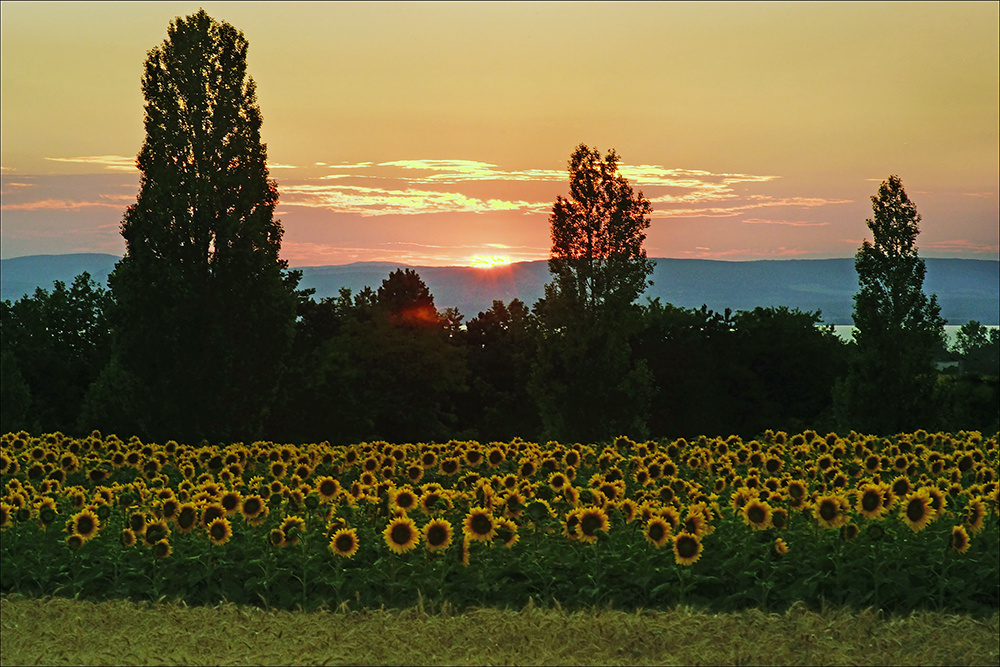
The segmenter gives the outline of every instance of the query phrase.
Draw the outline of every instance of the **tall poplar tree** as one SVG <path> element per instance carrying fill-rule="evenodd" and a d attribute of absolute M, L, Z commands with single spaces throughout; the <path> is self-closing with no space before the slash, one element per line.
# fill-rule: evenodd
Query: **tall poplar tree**
<path fill-rule="evenodd" d="M 932 399 L 936 377 L 934 353 L 943 346 L 945 320 L 941 317 L 936 295 L 927 296 L 922 290 L 926 269 L 924 260 L 919 257 L 916 243 L 921 217 L 906 194 L 899 177 L 894 174 L 881 184 L 877 196 L 872 196 L 873 218 L 866 221 L 873 236 L 872 242 L 865 240 L 854 258 L 860 287 L 854 298 L 856 357 L 837 399 L 844 428 L 883 434 L 926 427 L 933 423 Z"/>
<path fill-rule="evenodd" d="M 573 310 L 591 315 L 619 309 L 632 303 L 649 286 L 648 276 L 653 272 L 653 263 L 647 259 L 643 244 L 650 222 L 651 204 L 640 192 L 636 193 L 618 170 L 619 158 L 613 149 L 603 159 L 599 151 L 582 144 L 574 150 L 569 162 L 570 198 L 557 197 L 550 218 L 552 244 L 549 268 L 555 280 L 546 290 L 546 300 L 561 298 Z"/>
<path fill-rule="evenodd" d="M 287 263 L 278 257 L 283 229 L 273 215 L 278 198 L 276 183 L 270 179 L 260 132 L 262 120 L 253 79 L 247 75 L 247 41 L 240 31 L 201 12 L 171 22 L 165 42 L 148 52 L 142 82 L 145 105 L 146 138 L 137 159 L 142 184 L 136 203 L 127 208 L 121 227 L 127 252 L 108 279 L 114 298 L 115 359 L 94 404 L 118 401 L 118 408 L 105 410 L 121 428 L 130 428 L 148 437 L 200 439 L 252 438 L 260 435 L 293 334 L 300 273 L 287 271 Z M 112 395 L 117 379 L 132 393 L 126 405 Z"/>
<path fill-rule="evenodd" d="M 645 362 L 634 360 L 629 340 L 631 326 L 639 322 L 633 301 L 647 288 L 654 263 L 647 259 L 643 244 L 650 222 L 651 204 L 640 192 L 636 193 L 618 168 L 619 158 L 613 149 L 603 159 L 599 151 L 580 144 L 573 152 L 568 163 L 570 198 L 557 197 L 550 216 L 552 244 L 549 265 L 553 281 L 545 286 L 545 296 L 536 307 L 542 327 L 530 390 L 537 403 L 545 436 L 561 439 L 602 440 L 625 433 L 637 437 L 644 436 L 650 399 L 653 392 L 652 379 Z"/>

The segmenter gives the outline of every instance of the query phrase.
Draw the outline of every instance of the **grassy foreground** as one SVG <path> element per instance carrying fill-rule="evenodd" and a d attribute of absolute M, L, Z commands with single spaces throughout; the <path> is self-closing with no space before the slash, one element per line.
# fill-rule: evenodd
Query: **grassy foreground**
<path fill-rule="evenodd" d="M 306 613 L 262 610 L 226 604 L 215 607 L 188 607 L 174 603 L 138 604 L 124 600 L 95 603 L 58 598 L 35 599 L 6 596 L 0 600 L 0 664 L 148 665 L 153 664 L 215 665 L 360 664 L 728 665 L 738 664 L 837 665 L 996 665 L 1000 659 L 1000 613 L 986 619 L 925 612 L 895 618 L 877 612 L 830 609 L 817 614 L 798 606 L 781 615 L 752 610 L 727 614 L 709 614 L 683 608 L 667 611 L 623 612 L 608 610 L 568 613 L 561 610 L 530 607 L 517 611 L 482 609 L 453 615 L 446 608 L 430 615 L 422 609 Z"/>

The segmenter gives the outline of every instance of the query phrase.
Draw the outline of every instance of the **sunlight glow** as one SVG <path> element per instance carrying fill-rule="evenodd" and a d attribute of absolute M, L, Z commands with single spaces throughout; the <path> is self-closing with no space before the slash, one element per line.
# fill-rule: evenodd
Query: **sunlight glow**
<path fill-rule="evenodd" d="M 477 255 L 470 257 L 470 267 L 487 269 L 499 266 L 503 266 L 511 264 L 511 258 L 508 256 L 494 255 Z"/>

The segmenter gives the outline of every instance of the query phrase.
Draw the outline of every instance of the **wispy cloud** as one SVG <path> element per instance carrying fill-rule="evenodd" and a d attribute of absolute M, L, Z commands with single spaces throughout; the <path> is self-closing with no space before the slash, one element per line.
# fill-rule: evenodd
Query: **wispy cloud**
<path fill-rule="evenodd" d="M 764 219 L 760 218 L 748 218 L 741 221 L 745 224 L 761 224 L 778 225 L 800 227 L 829 226 L 832 223 L 826 222 L 798 221 Z"/>
<path fill-rule="evenodd" d="M 778 198 L 765 195 L 752 195 L 746 198 L 751 202 L 727 206 L 692 208 L 655 209 L 652 217 L 668 218 L 673 217 L 730 217 L 737 216 L 746 211 L 763 208 L 776 207 L 801 207 L 805 208 L 852 203 L 852 200 L 803 197 L 788 197 Z"/>
<path fill-rule="evenodd" d="M 550 205 L 499 199 L 482 199 L 455 192 L 445 192 L 433 190 L 375 188 L 349 185 L 306 184 L 286 186 L 282 188 L 282 201 L 284 206 L 301 206 L 330 209 L 338 212 L 358 214 L 365 217 L 387 215 L 414 215 L 432 213 L 483 213 L 501 211 L 517 211 L 530 212 Z"/>
<path fill-rule="evenodd" d="M 932 250 L 940 252 L 954 252 L 996 255 L 1000 250 L 1000 246 L 993 244 L 978 243 L 959 239 L 954 240 L 920 243 L 920 247 L 925 250 Z"/>
<path fill-rule="evenodd" d="M 88 201 L 57 199 L 45 199 L 31 202 L 13 203 L 6 203 L 0 206 L 0 210 L 22 210 L 26 211 L 45 210 L 57 210 L 66 211 L 97 207 L 124 209 L 122 202 L 134 200 L 134 196 L 130 198 L 111 195 L 101 195 L 101 199 L 97 201 Z"/>
<path fill-rule="evenodd" d="M 66 158 L 60 157 L 45 157 L 45 160 L 56 162 L 65 163 L 92 164 L 102 166 L 108 170 L 119 171 L 136 171 L 136 159 L 134 156 L 130 157 L 114 155 L 101 155 L 99 156 L 90 156 L 70 157 Z"/>

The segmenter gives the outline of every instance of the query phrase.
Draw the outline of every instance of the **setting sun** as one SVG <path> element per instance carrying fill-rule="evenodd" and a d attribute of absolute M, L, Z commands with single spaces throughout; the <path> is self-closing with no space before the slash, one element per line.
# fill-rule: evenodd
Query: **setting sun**
<path fill-rule="evenodd" d="M 470 258 L 470 266 L 477 268 L 492 268 L 497 266 L 508 265 L 512 262 L 510 256 L 492 255 L 475 255 Z"/>

